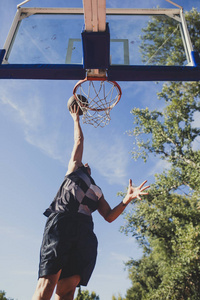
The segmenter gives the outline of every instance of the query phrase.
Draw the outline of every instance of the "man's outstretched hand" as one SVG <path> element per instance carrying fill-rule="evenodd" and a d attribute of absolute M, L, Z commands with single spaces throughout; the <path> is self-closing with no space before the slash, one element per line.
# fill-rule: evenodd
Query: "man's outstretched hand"
<path fill-rule="evenodd" d="M 70 107 L 70 113 L 74 121 L 79 121 L 79 113 L 80 107 L 78 105 L 74 105 Z"/>
<path fill-rule="evenodd" d="M 123 198 L 123 203 L 126 205 L 132 201 L 132 200 L 136 198 L 140 200 L 141 200 L 141 196 L 146 195 L 148 195 L 148 192 L 143 192 L 151 186 L 147 185 L 149 186 L 144 186 L 147 181 L 146 179 L 141 185 L 137 187 L 133 187 L 132 185 L 132 181 L 133 180 L 129 179 L 129 185 L 127 193 L 124 199 Z"/>

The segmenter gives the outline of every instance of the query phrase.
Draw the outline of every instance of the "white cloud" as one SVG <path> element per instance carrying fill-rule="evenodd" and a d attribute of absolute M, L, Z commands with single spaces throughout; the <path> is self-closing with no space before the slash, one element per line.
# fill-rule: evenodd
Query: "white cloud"
<path fill-rule="evenodd" d="M 42 151 L 51 157 L 58 159 L 61 159 L 56 148 L 58 137 L 58 133 L 46 131 L 45 117 L 40 99 L 36 96 L 32 95 L 31 99 L 27 99 L 17 100 L 13 97 L 5 96 L 1 98 L 1 103 L 7 106 L 10 115 L 12 120 L 15 120 L 16 123 L 20 124 L 27 142 L 37 147 Z"/>
<path fill-rule="evenodd" d="M 85 153 L 86 153 L 85 157 L 88 162 L 95 167 L 102 176 L 104 176 L 109 184 L 117 183 L 118 184 L 126 184 L 127 178 L 126 180 L 128 162 L 127 149 L 125 148 L 123 140 L 117 136 L 112 136 L 109 141 L 102 141 L 98 143 L 98 139 L 90 139 L 91 142 L 86 144 L 85 149 Z"/>
<path fill-rule="evenodd" d="M 14 83 L 11 90 L 9 84 L 2 87 L 1 92 L 0 104 L 3 104 L 3 109 L 12 120 L 19 124 L 24 133 L 25 139 L 27 142 L 41 150 L 44 153 L 50 157 L 59 161 L 65 166 L 67 162 L 67 157 L 69 157 L 72 150 L 73 140 L 73 134 L 71 118 L 65 118 L 66 114 L 62 114 L 63 106 L 59 106 L 59 102 L 55 107 L 53 96 L 47 101 L 43 99 L 42 93 L 38 86 L 33 95 L 32 94 L 33 86 L 28 82 L 22 94 L 22 85 Z M 85 148 L 84 153 L 87 161 L 92 165 L 94 165 L 95 169 L 111 184 L 115 183 L 124 185 L 126 182 L 126 171 L 128 163 L 127 150 L 123 141 L 124 136 L 120 137 L 115 133 L 106 138 L 103 135 L 99 137 L 96 130 L 94 135 L 94 131 L 89 125 L 84 128 L 85 134 L 89 133 L 89 138 L 85 144 Z M 64 123 L 66 130 L 60 130 Z M 90 135 L 90 130 L 93 134 Z"/>
<path fill-rule="evenodd" d="M 162 111 L 165 105 L 164 101 L 160 100 L 158 100 L 157 92 L 161 89 L 162 85 L 161 84 L 157 84 L 154 82 L 149 82 L 145 81 L 147 82 L 121 82 L 120 85 L 122 89 L 123 92 L 122 99 L 125 94 L 126 98 L 123 100 L 126 101 L 126 106 L 130 107 L 131 109 L 135 107 L 143 108 L 143 109 L 147 107 L 151 110 L 157 109 L 158 110 Z"/>
<path fill-rule="evenodd" d="M 99 273 L 97 274 L 95 274 L 94 277 L 100 279 L 107 280 L 105 279 L 109 280 L 118 279 L 119 276 L 117 274 L 115 275 L 111 273 L 112 274 L 108 274 L 102 273 L 101 274 Z"/>
<path fill-rule="evenodd" d="M 52 158 L 61 162 L 61 164 L 66 165 L 66 159 L 67 155 L 66 152 L 68 152 L 68 157 L 70 152 L 65 149 L 63 150 L 60 146 L 61 141 L 62 139 L 61 135 L 57 132 L 53 132 L 45 133 L 42 135 L 39 134 L 38 131 L 32 131 L 29 127 L 25 132 L 25 137 L 27 142 L 41 150 L 44 153 L 48 156 Z"/>
<path fill-rule="evenodd" d="M 31 277 L 34 276 L 35 278 L 36 274 L 35 269 L 32 270 L 34 271 L 26 270 L 22 270 L 16 269 L 18 270 L 12 270 L 11 273 L 15 276 L 26 276 L 24 277 L 31 276 Z"/>
<path fill-rule="evenodd" d="M 2 106 L 1 112 L 5 114 L 12 122 L 16 122 L 21 128 L 24 133 L 25 140 L 32 145 L 39 149 L 48 156 L 58 160 L 65 165 L 66 161 L 66 150 L 64 154 L 63 147 L 66 148 L 66 142 L 68 139 L 68 131 L 64 131 L 64 140 L 63 137 L 63 132 L 60 132 L 60 128 L 62 120 L 62 116 L 63 108 L 60 108 L 62 101 L 55 103 L 56 96 L 62 100 L 64 97 L 59 95 L 59 90 L 58 92 L 53 88 L 53 84 L 45 82 L 45 85 L 40 82 L 26 81 L 26 85 L 21 81 L 18 82 L 14 81 L 4 81 L 1 85 L 0 105 Z M 50 91 L 51 95 L 48 95 Z"/>
<path fill-rule="evenodd" d="M 170 169 L 170 163 L 169 163 L 166 161 L 159 159 L 161 160 L 159 160 L 153 165 L 155 166 L 151 168 L 151 170 L 148 174 L 148 176 L 151 176 L 157 174 L 155 173 L 160 173 L 164 170 L 166 170 Z"/>
<path fill-rule="evenodd" d="M 0 229 L 0 235 L 2 236 L 6 236 L 8 240 L 9 239 L 11 238 L 14 239 L 18 240 L 22 240 L 28 237 L 22 232 L 16 228 L 15 227 L 1 226 Z"/>
<path fill-rule="evenodd" d="M 121 253 L 111 252 L 111 255 L 112 259 L 116 261 L 116 262 L 120 262 L 120 263 L 124 264 L 124 262 L 126 262 L 131 258 L 129 257 L 128 256 Z"/>
<path fill-rule="evenodd" d="M 31 99 L 31 101 L 27 99 L 26 101 L 16 101 L 16 97 L 10 97 L 10 95 L 6 95 L 2 97 L 1 98 L 1 103 L 8 106 L 13 114 L 16 120 L 24 125 L 29 128 L 36 129 L 41 125 L 42 121 L 40 112 L 41 110 L 41 105 L 38 98 L 33 95 Z"/>
<path fill-rule="evenodd" d="M 28 243 L 33 245 L 33 247 L 41 243 L 41 238 L 32 234 L 31 236 L 24 228 L 22 229 L 17 227 L 11 226 L 0 226 L 0 236 L 4 243 L 2 246 L 2 255 L 3 253 L 3 249 L 9 249 L 9 251 L 13 251 L 13 243 L 15 240 L 16 245 L 23 245 L 24 241 L 26 244 L 28 241 Z"/>

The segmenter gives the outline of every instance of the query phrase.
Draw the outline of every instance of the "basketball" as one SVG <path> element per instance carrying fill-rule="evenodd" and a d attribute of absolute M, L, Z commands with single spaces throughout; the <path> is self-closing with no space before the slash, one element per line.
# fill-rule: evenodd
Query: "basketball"
<path fill-rule="evenodd" d="M 71 106 L 72 108 L 75 104 L 77 108 L 78 105 L 77 102 L 74 96 L 74 95 L 70 97 L 67 104 L 68 110 L 71 111 Z M 80 100 L 80 106 L 82 106 L 84 106 L 84 102 L 86 105 L 88 102 L 88 101 L 85 97 L 81 95 L 77 95 Z M 79 109 L 79 115 L 83 115 L 83 111 L 82 111 L 81 107 Z"/>

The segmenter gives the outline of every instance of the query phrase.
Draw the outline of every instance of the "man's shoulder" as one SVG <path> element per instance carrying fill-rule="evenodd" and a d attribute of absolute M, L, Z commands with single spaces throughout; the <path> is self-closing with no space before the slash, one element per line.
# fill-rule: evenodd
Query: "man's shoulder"
<path fill-rule="evenodd" d="M 80 168 L 84 166 L 83 165 L 82 162 L 76 161 L 72 161 L 74 162 L 70 162 L 68 166 L 68 169 L 66 175 L 68 175 L 74 172 Z"/>

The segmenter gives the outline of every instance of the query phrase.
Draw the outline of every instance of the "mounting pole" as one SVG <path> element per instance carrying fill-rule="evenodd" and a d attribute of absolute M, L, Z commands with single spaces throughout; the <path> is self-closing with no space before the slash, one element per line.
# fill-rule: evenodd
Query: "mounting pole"
<path fill-rule="evenodd" d="M 29 2 L 31 0 L 26 0 L 17 5 L 17 9 L 18 9 L 23 5 Z"/>
<path fill-rule="evenodd" d="M 183 9 L 183 7 L 175 3 L 170 0 L 165 0 L 168 2 L 174 5 L 175 6 L 181 8 L 179 9 Z"/>

